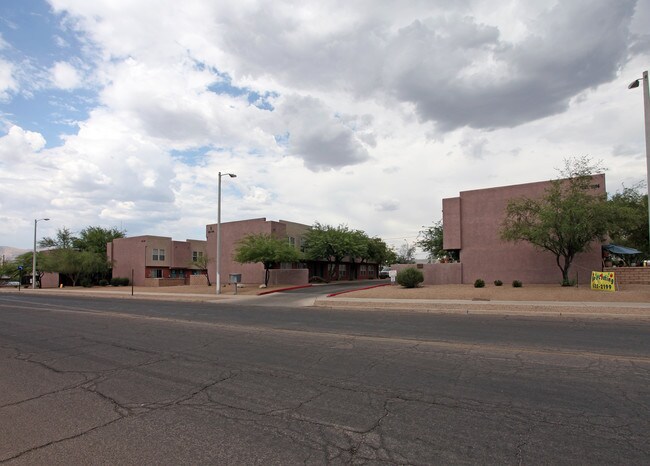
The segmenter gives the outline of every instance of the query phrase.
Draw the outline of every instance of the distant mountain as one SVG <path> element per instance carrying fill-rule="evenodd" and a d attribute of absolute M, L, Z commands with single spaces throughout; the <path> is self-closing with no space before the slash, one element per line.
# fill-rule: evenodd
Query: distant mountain
<path fill-rule="evenodd" d="M 0 259 L 1 261 L 4 255 L 4 261 L 9 261 L 22 254 L 30 251 L 29 249 L 25 249 L 17 248 L 6 246 L 0 246 Z"/>

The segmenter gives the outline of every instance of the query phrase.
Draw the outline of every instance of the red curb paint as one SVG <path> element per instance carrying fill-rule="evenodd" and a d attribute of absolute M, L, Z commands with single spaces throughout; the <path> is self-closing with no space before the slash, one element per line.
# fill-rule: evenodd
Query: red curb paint
<path fill-rule="evenodd" d="M 390 283 L 383 283 L 385 284 L 374 285 L 361 288 L 352 289 L 338 292 L 327 295 L 327 297 L 334 297 L 343 294 L 356 291 L 360 291 L 370 289 L 386 286 L 390 286 L 392 284 Z"/>
<path fill-rule="evenodd" d="M 258 296 L 265 295 L 277 292 L 289 291 L 292 290 L 310 287 L 314 286 L 311 284 L 307 284 L 309 285 L 303 285 L 273 290 L 267 291 L 265 291 L 257 293 Z"/>

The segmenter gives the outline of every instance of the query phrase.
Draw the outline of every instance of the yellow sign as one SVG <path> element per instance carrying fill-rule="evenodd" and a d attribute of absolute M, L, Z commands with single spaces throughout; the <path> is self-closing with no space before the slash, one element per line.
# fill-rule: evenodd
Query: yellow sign
<path fill-rule="evenodd" d="M 592 271 L 591 280 L 591 290 L 610 291 L 616 291 L 615 278 L 615 272 L 602 272 Z"/>

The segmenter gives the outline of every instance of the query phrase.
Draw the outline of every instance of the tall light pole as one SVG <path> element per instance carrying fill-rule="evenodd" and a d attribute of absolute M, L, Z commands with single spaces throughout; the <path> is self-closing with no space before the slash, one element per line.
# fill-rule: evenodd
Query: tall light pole
<path fill-rule="evenodd" d="M 230 173 L 224 173 L 218 172 L 218 208 L 217 231 L 217 240 L 216 263 L 216 294 L 221 294 L 220 266 L 221 252 L 221 232 L 220 234 L 221 226 L 221 180 L 223 176 L 228 176 L 232 178 L 236 178 L 236 174 Z"/>
<path fill-rule="evenodd" d="M 648 208 L 649 217 L 648 232 L 650 242 L 650 95 L 648 77 L 648 72 L 647 70 L 643 72 L 642 78 L 637 79 L 629 84 L 628 88 L 630 89 L 638 87 L 642 83 L 643 90 L 644 108 L 645 136 L 646 157 L 647 169 L 647 185 L 649 197 Z"/>
<path fill-rule="evenodd" d="M 34 237 L 33 250 L 32 273 L 32 289 L 36 289 L 36 255 L 37 227 L 37 223 L 42 220 L 43 221 L 49 221 L 49 218 L 45 218 L 41 219 L 34 219 Z"/>

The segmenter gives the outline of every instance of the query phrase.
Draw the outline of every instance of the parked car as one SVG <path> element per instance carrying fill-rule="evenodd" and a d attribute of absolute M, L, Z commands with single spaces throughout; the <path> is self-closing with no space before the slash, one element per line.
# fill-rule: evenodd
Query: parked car
<path fill-rule="evenodd" d="M 390 267 L 382 267 L 382 268 L 379 272 L 379 278 L 387 278 L 389 277 L 389 273 L 391 269 Z"/>
<path fill-rule="evenodd" d="M 2 283 L 1 287 L 2 286 L 9 287 L 17 287 L 19 286 L 19 282 L 17 281 L 7 281 L 9 282 Z"/>

